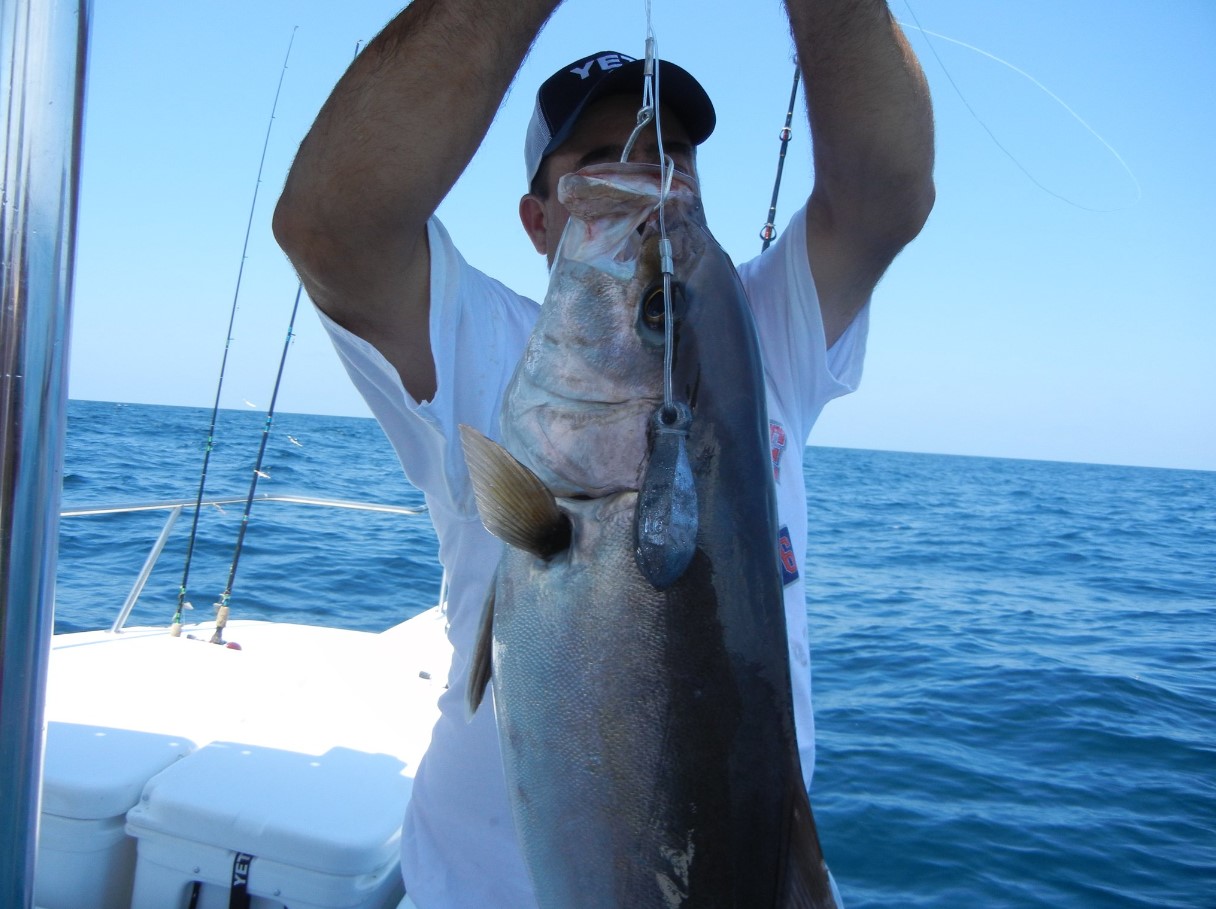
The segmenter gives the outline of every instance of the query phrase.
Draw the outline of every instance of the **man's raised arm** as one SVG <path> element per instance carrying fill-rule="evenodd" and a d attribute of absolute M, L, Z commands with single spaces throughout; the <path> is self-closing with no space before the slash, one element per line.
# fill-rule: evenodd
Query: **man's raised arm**
<path fill-rule="evenodd" d="M 814 153 L 815 179 L 807 210 L 808 256 L 819 293 L 828 345 L 835 343 L 868 299 L 879 279 L 899 251 L 920 231 L 933 205 L 933 121 L 928 89 L 921 68 L 883 0 L 786 0 L 806 89 Z"/>
<path fill-rule="evenodd" d="M 418 400 L 430 399 L 436 387 L 428 334 L 429 256 L 425 224 L 474 155 L 530 45 L 559 0 L 415 0 L 368 45 L 337 84 L 300 147 L 274 215 L 274 235 L 289 256 L 314 302 L 338 323 L 374 344 L 397 369 L 407 389 Z"/>

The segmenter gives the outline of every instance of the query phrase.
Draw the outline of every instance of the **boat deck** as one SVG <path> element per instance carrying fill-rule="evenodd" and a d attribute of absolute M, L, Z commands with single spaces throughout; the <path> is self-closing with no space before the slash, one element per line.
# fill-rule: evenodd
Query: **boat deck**
<path fill-rule="evenodd" d="M 165 896 L 155 879 L 176 875 L 206 881 L 221 874 L 203 867 L 218 854 L 224 863 L 243 853 L 257 856 L 248 887 L 287 895 L 296 863 L 298 884 L 310 875 L 395 877 L 400 821 L 416 768 L 428 745 L 450 660 L 444 618 L 436 607 L 381 634 L 259 621 L 231 621 L 223 637 L 240 648 L 209 644 L 213 625 L 186 626 L 176 639 L 164 629 L 139 628 L 58 635 L 53 642 L 47 690 L 48 737 L 36 902 L 43 909 L 91 907 L 73 879 L 104 854 L 106 867 L 89 871 L 107 881 L 108 895 L 95 896 L 97 906 L 144 906 Z M 228 904 L 229 880 L 204 888 L 199 906 Z M 365 905 L 397 905 L 390 886 Z M 349 809 L 370 791 L 384 793 L 355 814 Z M 174 882 L 172 889 L 186 907 L 186 892 Z M 291 906 L 312 905 L 297 892 Z M 139 843 L 139 876 L 131 866 Z M 317 881 L 299 886 L 317 893 Z"/>

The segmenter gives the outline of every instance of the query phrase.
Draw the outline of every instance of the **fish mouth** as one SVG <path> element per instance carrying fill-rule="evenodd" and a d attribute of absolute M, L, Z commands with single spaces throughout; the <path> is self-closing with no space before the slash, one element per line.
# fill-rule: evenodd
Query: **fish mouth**
<path fill-rule="evenodd" d="M 594 263 L 622 278 L 626 277 L 644 248 L 653 246 L 659 233 L 660 206 L 669 230 L 689 216 L 700 219 L 699 187 L 695 178 L 672 169 L 661 168 L 655 164 L 627 163 L 595 163 L 560 178 L 558 185 L 558 199 L 570 214 L 559 248 L 558 257 L 575 262 Z"/>
<path fill-rule="evenodd" d="M 569 175 L 631 187 L 641 191 L 648 187 L 651 192 L 657 196 L 661 195 L 664 179 L 670 179 L 669 194 L 681 194 L 690 193 L 699 198 L 700 194 L 699 183 L 695 177 L 677 169 L 661 167 L 657 164 L 634 162 L 607 162 L 588 165 Z"/>

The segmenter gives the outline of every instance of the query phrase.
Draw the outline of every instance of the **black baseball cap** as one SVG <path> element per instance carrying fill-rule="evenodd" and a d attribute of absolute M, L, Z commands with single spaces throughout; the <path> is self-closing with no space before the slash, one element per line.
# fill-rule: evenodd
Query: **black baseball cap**
<path fill-rule="evenodd" d="M 602 51 L 582 58 L 557 71 L 540 86 L 525 141 L 525 161 L 528 186 L 532 183 L 543 159 L 558 148 L 569 136 L 576 122 L 589 104 L 608 95 L 636 92 L 641 102 L 645 61 L 615 51 Z M 707 93 L 696 79 L 676 64 L 659 59 L 660 101 L 678 116 L 694 145 L 699 145 L 709 137 L 716 125 L 716 114 Z"/>

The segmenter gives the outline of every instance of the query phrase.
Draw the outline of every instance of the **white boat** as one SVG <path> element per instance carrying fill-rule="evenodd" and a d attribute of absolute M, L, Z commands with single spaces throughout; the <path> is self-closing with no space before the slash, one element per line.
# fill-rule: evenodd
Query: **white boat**
<path fill-rule="evenodd" d="M 162 508 L 170 514 L 125 605 L 117 604 L 110 630 L 50 635 L 66 405 L 66 358 L 89 0 L 0 0 L 0 100 L 4 105 L 3 279 L 0 390 L 0 538 L 4 543 L 0 587 L 0 909 L 216 909 L 367 909 L 406 906 L 398 865 L 402 818 L 418 762 L 427 747 L 450 657 L 439 606 L 381 634 L 263 621 L 233 621 L 223 633 L 230 646 L 209 643 L 216 623 L 171 629 L 124 627 L 127 616 L 184 502 L 148 503 L 92 511 Z M 295 499 L 292 504 L 384 508 L 359 503 Z"/>
<path fill-rule="evenodd" d="M 38 909 L 163 909 L 167 907 L 397 907 L 404 897 L 399 870 L 401 824 L 415 769 L 428 743 L 451 656 L 440 606 L 378 634 L 310 625 L 251 620 L 232 620 L 224 629 L 225 646 L 212 643 L 215 620 L 183 626 L 178 637 L 167 628 L 123 626 L 175 517 L 190 501 L 66 510 L 65 521 L 92 515 L 162 509 L 170 515 L 131 591 L 109 630 L 55 635 L 51 646 L 46 699 L 47 736 L 35 898 Z M 257 507 L 357 507 L 415 515 L 418 509 L 295 497 L 261 496 Z M 243 889 L 253 903 L 231 902 Z"/>

